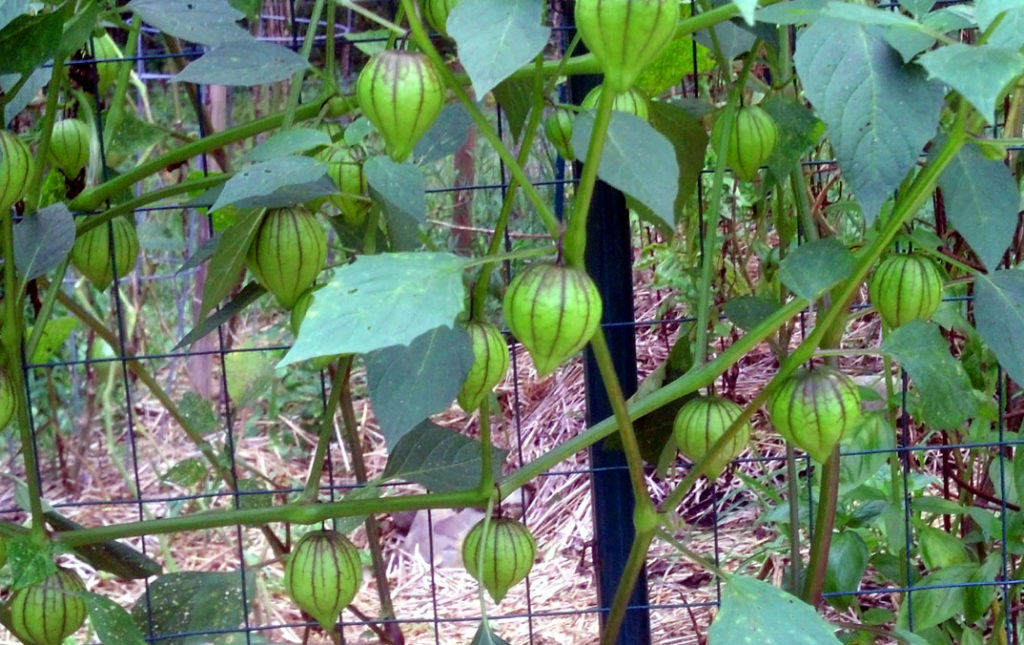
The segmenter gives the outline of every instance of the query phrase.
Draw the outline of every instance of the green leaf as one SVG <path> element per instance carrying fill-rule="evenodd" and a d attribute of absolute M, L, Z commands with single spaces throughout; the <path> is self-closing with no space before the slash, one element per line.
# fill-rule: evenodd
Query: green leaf
<path fill-rule="evenodd" d="M 942 86 L 928 81 L 920 67 L 903 64 L 898 54 L 886 43 L 884 30 L 876 26 L 866 26 L 832 18 L 820 18 L 805 30 L 799 39 L 794 60 L 808 98 L 826 123 L 829 138 L 835 149 L 840 168 L 859 199 L 866 222 L 872 223 L 903 178 L 915 165 L 923 148 L 936 132 L 944 94 Z"/>
<path fill-rule="evenodd" d="M 328 146 L 332 143 L 329 135 L 324 131 L 311 128 L 296 128 L 273 135 L 250 150 L 239 159 L 237 163 L 245 163 L 267 161 L 280 157 L 299 154 L 309 151 L 322 146 Z"/>
<path fill-rule="evenodd" d="M 999 18 L 1001 14 L 1010 13 L 1024 10 L 1024 0 L 978 0 L 975 4 L 975 14 L 979 29 L 983 31 L 988 29 Z"/>
<path fill-rule="evenodd" d="M 740 55 L 748 52 L 758 37 L 749 28 L 731 20 L 718 23 L 711 28 L 699 31 L 694 36 L 698 43 L 712 51 L 715 49 L 715 41 L 727 61 L 731 61 Z M 713 30 L 714 39 L 710 36 Z"/>
<path fill-rule="evenodd" d="M 781 305 L 776 299 L 766 294 L 754 295 L 739 296 L 728 301 L 724 306 L 724 315 L 739 328 L 747 331 L 751 330 L 778 310 Z"/>
<path fill-rule="evenodd" d="M 203 0 L 199 2 L 192 0 L 133 0 L 125 8 L 132 10 L 147 23 L 170 35 L 203 45 L 215 45 L 226 42 L 239 41 L 256 42 L 247 31 L 240 28 L 236 23 L 243 18 L 244 14 L 231 6 L 227 0 Z"/>
<path fill-rule="evenodd" d="M 758 5 L 758 0 L 732 0 L 732 4 L 739 9 L 740 14 L 748 25 L 753 26 L 755 21 L 755 11 Z"/>
<path fill-rule="evenodd" d="M 273 504 L 273 498 L 274 494 L 268 491 L 262 480 L 254 478 L 238 478 L 237 484 L 239 495 L 239 508 L 245 509 L 270 508 Z"/>
<path fill-rule="evenodd" d="M 254 281 L 249 283 L 227 303 L 186 334 L 179 342 L 174 349 L 190 346 L 222 325 L 227 323 L 235 316 L 261 297 L 267 290 Z"/>
<path fill-rule="evenodd" d="M 213 632 L 237 628 L 244 620 L 242 609 L 242 574 L 236 571 L 220 573 L 189 571 L 165 574 L 149 583 L 148 595 L 141 596 L 132 608 L 132 616 L 139 629 L 151 629 L 153 637 L 168 645 L 199 645 L 210 642 L 210 636 L 202 632 Z M 254 598 L 254 578 L 250 573 L 246 578 L 247 597 Z M 165 637 L 183 633 L 194 633 L 195 635 L 170 638 Z"/>
<path fill-rule="evenodd" d="M 468 490 L 479 485 L 482 471 L 481 446 L 479 441 L 425 420 L 402 437 L 391 452 L 383 475 L 384 479 L 404 479 L 420 484 L 435 493 Z M 495 477 L 500 477 L 501 467 L 508 454 L 507 450 L 495 448 L 493 465 Z"/>
<path fill-rule="evenodd" d="M 961 613 L 964 609 L 965 587 L 955 585 L 968 582 L 979 566 L 973 563 L 957 565 L 935 572 L 924 577 L 918 582 L 918 586 L 938 587 L 913 592 L 913 609 L 914 631 L 918 633 L 943 622 Z M 898 625 L 903 626 L 907 625 L 909 603 L 903 602 L 898 613 Z"/>
<path fill-rule="evenodd" d="M 258 210 L 244 211 L 237 221 L 228 228 L 220 238 L 216 251 L 210 259 L 199 316 L 204 319 L 209 313 L 236 285 L 244 267 L 248 250 L 262 220 L 263 213 Z"/>
<path fill-rule="evenodd" d="M 396 253 L 359 257 L 354 263 L 338 268 L 324 287 L 316 291 L 297 339 L 278 367 L 319 356 L 352 353 L 365 353 L 395 345 L 407 345 L 423 333 L 441 326 L 451 327 L 464 308 L 465 290 L 462 275 L 466 260 L 452 253 Z"/>
<path fill-rule="evenodd" d="M 372 483 L 349 490 L 341 499 L 345 501 L 350 501 L 374 499 L 378 499 L 381 494 L 380 488 Z M 349 534 L 357 528 L 365 523 L 368 515 L 358 515 L 337 518 L 333 519 L 334 529 L 343 534 Z"/>
<path fill-rule="evenodd" d="M 964 544 L 961 539 L 946 532 L 926 525 L 917 526 L 916 537 L 919 545 L 921 558 L 927 568 L 933 570 L 944 568 L 956 564 L 963 564 L 968 562 L 968 558 L 964 548 Z"/>
<path fill-rule="evenodd" d="M 708 630 L 709 645 L 736 645 L 740 644 L 775 645 L 839 645 L 831 626 L 815 612 L 814 608 L 790 594 L 757 579 L 736 575 L 726 575 L 719 613 Z"/>
<path fill-rule="evenodd" d="M 756 17 L 759 22 L 781 25 L 793 25 L 809 23 L 816 19 L 827 4 L 829 0 L 791 0 L 758 8 L 756 12 Z"/>
<path fill-rule="evenodd" d="M 73 547 L 75 554 L 96 569 L 108 572 L 124 579 L 141 579 L 161 574 L 162 570 L 161 564 L 127 544 L 112 540 L 95 544 Z M 53 510 L 49 510 L 44 513 L 47 522 L 55 529 L 63 531 L 82 530 L 83 526 Z"/>
<path fill-rule="evenodd" d="M 446 157 L 454 153 L 463 146 L 473 125 L 472 119 L 465 107 L 460 103 L 452 103 L 445 106 L 440 116 L 430 129 L 417 143 L 414 149 L 414 156 L 423 164 L 430 163 Z"/>
<path fill-rule="evenodd" d="M 376 350 L 366 355 L 367 384 L 373 409 L 388 446 L 393 447 L 400 438 L 427 417 L 448 407 L 457 395 L 474 360 L 472 345 L 468 334 L 462 326 L 438 327 L 419 336 L 408 345 L 397 345 Z"/>
<path fill-rule="evenodd" d="M 292 75 L 310 68 L 308 61 L 297 53 L 283 46 L 253 39 L 218 44 L 209 50 L 201 57 L 192 62 L 170 80 L 174 82 L 189 82 L 197 84 L 218 84 L 247 87 L 272 83 L 289 79 Z"/>
<path fill-rule="evenodd" d="M 273 366 L 274 361 L 266 351 L 246 351 L 241 351 L 232 352 L 224 357 L 224 368 L 226 375 L 228 394 L 236 407 L 241 408 L 263 397 L 271 388 L 277 378 Z"/>
<path fill-rule="evenodd" d="M 258 17 L 262 6 L 262 0 L 229 0 L 231 6 L 236 9 L 242 12 L 251 20 Z"/>
<path fill-rule="evenodd" d="M 13 231 L 15 255 L 15 264 L 24 281 L 35 279 L 58 267 L 67 257 L 74 245 L 76 229 L 72 215 L 64 203 L 58 203 L 46 207 L 16 223 Z"/>
<path fill-rule="evenodd" d="M 142 633 L 133 621 L 131 615 L 123 608 L 112 600 L 98 594 L 85 592 L 83 596 L 88 612 L 90 623 L 103 645 L 145 645 L 145 640 Z"/>
<path fill-rule="evenodd" d="M 11 591 L 26 587 L 44 580 L 48 576 L 56 572 L 56 566 L 49 548 L 49 544 L 41 545 L 28 535 L 22 537 L 7 539 L 8 562 L 11 575 Z"/>
<path fill-rule="evenodd" d="M 3 115 L 4 123 L 8 123 L 26 107 L 40 91 L 44 89 L 48 83 L 51 75 L 51 70 L 44 68 L 37 68 L 31 74 L 29 78 L 16 95 L 8 97 L 4 109 Z M 21 77 L 19 73 L 0 75 L 0 87 L 5 92 L 9 92 L 18 82 Z"/>
<path fill-rule="evenodd" d="M 1020 192 L 1011 171 L 1003 162 L 988 160 L 975 145 L 962 146 L 956 157 L 945 170 L 939 180 L 949 221 L 963 236 L 985 266 L 992 270 L 999 265 L 1016 229 L 1020 202 Z"/>
<path fill-rule="evenodd" d="M 994 122 L 996 103 L 1005 88 L 1024 71 L 1024 55 L 1014 49 L 990 45 L 968 45 L 961 43 L 953 43 L 931 51 L 921 56 L 919 61 L 932 77 L 937 78 L 964 96 L 990 124 Z"/>
<path fill-rule="evenodd" d="M 351 33 L 346 35 L 346 40 L 352 43 L 362 53 L 368 56 L 371 56 L 387 48 L 388 39 L 391 33 L 388 29 L 382 28 Z"/>
<path fill-rule="evenodd" d="M 819 140 L 824 133 L 824 123 L 814 116 L 813 112 L 801 103 L 788 98 L 780 93 L 773 93 L 761 106 L 773 119 L 777 126 L 777 142 L 775 148 L 766 163 L 770 171 L 781 184 L 786 179 L 800 160 Z"/>
<path fill-rule="evenodd" d="M 124 112 L 116 132 L 107 151 L 107 160 L 109 165 L 119 165 L 111 162 L 121 157 L 128 157 L 142 152 L 147 148 L 161 142 L 168 137 L 168 132 L 136 117 L 130 112 Z"/>
<path fill-rule="evenodd" d="M 207 476 L 209 469 L 206 462 L 199 458 L 187 458 L 177 463 L 168 470 L 163 476 L 166 481 L 188 489 L 195 487 Z"/>
<path fill-rule="evenodd" d="M 989 584 L 980 584 L 982 585 L 968 587 L 965 592 L 965 617 L 970 624 L 976 622 L 987 614 L 995 597 L 997 586 Z M 996 580 L 1002 569 L 1002 559 L 1000 553 L 990 553 L 983 563 L 971 576 L 970 581 L 976 583 L 991 583 Z"/>
<path fill-rule="evenodd" d="M 873 7 L 842 2 L 829 2 L 822 10 L 820 15 L 864 25 L 900 26 L 919 30 L 922 26 L 914 20 L 900 13 Z"/>
<path fill-rule="evenodd" d="M 486 626 L 482 623 L 481 623 L 470 645 L 510 645 L 509 643 L 496 635 Z"/>
<path fill-rule="evenodd" d="M 543 0 L 462 0 L 451 9 L 447 24 L 448 32 L 457 43 L 459 59 L 471 79 L 476 97 L 480 100 L 498 84 L 533 59 L 548 44 L 551 28 L 542 24 Z"/>
<path fill-rule="evenodd" d="M 195 392 L 185 392 L 178 403 L 179 410 L 187 421 L 200 433 L 205 435 L 218 429 L 219 425 L 219 419 L 211 402 Z"/>
<path fill-rule="evenodd" d="M 60 44 L 66 12 L 69 5 L 66 3 L 57 10 L 30 16 L 21 14 L 0 30 L 0 49 L 4 54 L 0 59 L 0 74 L 16 73 L 21 74 L 31 74 L 36 68 L 56 54 Z"/>
<path fill-rule="evenodd" d="M 652 126 L 671 143 L 679 169 L 679 174 L 676 183 L 678 192 L 674 204 L 674 213 L 681 213 L 695 190 L 703 167 L 704 156 L 693 152 L 706 149 L 708 141 L 708 134 L 701 121 L 685 108 L 668 102 L 658 101 L 650 105 L 650 121 Z"/>
<path fill-rule="evenodd" d="M 868 481 L 888 462 L 889 452 L 896 449 L 895 441 L 896 431 L 889 422 L 887 416 L 879 412 L 869 412 L 862 415 L 857 424 L 843 440 L 843 456 L 840 462 L 840 480 L 841 490 L 852 490 Z"/>
<path fill-rule="evenodd" d="M 58 51 L 58 56 L 71 56 L 81 48 L 87 39 L 91 37 L 92 32 L 96 25 L 100 9 L 94 0 L 89 0 L 76 8 L 74 15 L 65 23 L 63 33 Z"/>
<path fill-rule="evenodd" d="M 272 208 L 288 206 L 336 193 L 338 188 L 327 176 L 327 165 L 310 157 L 286 156 L 251 165 L 239 171 L 226 181 L 218 198 L 210 209 L 215 211 L 228 205 L 233 205 L 239 208 Z"/>
<path fill-rule="evenodd" d="M 494 97 L 504 112 L 511 133 L 514 141 L 519 141 L 529 113 L 532 108 L 532 80 L 528 78 L 508 78 L 497 85 L 493 91 Z"/>
<path fill-rule="evenodd" d="M 0 31 L 12 21 L 19 16 L 27 12 L 29 8 L 29 0 L 6 0 L 0 4 Z"/>
<path fill-rule="evenodd" d="M 921 411 L 925 424 L 937 429 L 951 429 L 976 414 L 977 406 L 969 378 L 961 363 L 950 355 L 948 343 L 942 336 L 937 324 L 915 320 L 897 327 L 882 343 L 882 349 L 896 358 L 911 377 L 921 398 Z"/>
<path fill-rule="evenodd" d="M 678 85 L 682 77 L 688 74 L 707 72 L 715 67 L 711 52 L 703 44 L 698 44 L 694 47 L 693 36 L 689 34 L 672 40 L 655 60 L 646 66 L 633 85 L 648 96 L 659 96 L 674 86 Z M 696 52 L 696 70 L 694 66 L 694 56 Z"/>
<path fill-rule="evenodd" d="M 48 362 L 56 353 L 74 330 L 79 326 L 80 320 L 75 317 L 66 316 L 52 318 L 46 321 L 38 343 L 32 353 L 31 363 L 40 364 Z M 32 334 L 30 328 L 27 333 Z"/>
<path fill-rule="evenodd" d="M 423 172 L 419 167 L 408 163 L 397 163 L 383 155 L 366 160 L 364 170 L 371 198 L 380 206 L 386 216 L 389 232 L 395 247 L 400 250 L 411 250 L 419 246 L 419 227 L 426 220 L 425 179 Z"/>
<path fill-rule="evenodd" d="M 785 285 L 800 297 L 813 301 L 828 289 L 837 284 L 852 274 L 856 267 L 856 261 L 843 244 L 834 237 L 830 237 L 804 244 L 791 251 L 780 263 L 779 277 Z"/>
<path fill-rule="evenodd" d="M 598 172 L 601 179 L 647 206 L 670 227 L 675 227 L 675 202 L 679 187 L 680 171 L 672 144 L 647 122 L 631 114 L 616 111 L 612 113 Z M 594 111 L 587 111 L 578 115 L 575 121 L 571 142 L 578 159 L 585 159 L 594 123 Z"/>
<path fill-rule="evenodd" d="M 861 580 L 866 570 L 870 556 L 868 548 L 861 536 L 856 531 L 848 530 L 834 534 L 828 556 L 824 588 L 825 593 L 850 593 L 850 595 L 829 596 L 827 601 L 837 609 L 844 610 L 857 604 L 857 596 L 851 593 L 859 590 Z"/>
<path fill-rule="evenodd" d="M 974 311 L 976 328 L 982 338 L 996 356 L 1000 364 L 1014 381 L 1024 384 L 1024 345 L 1021 341 L 1024 336 L 1024 273 L 1019 270 L 1008 270 L 977 275 L 974 287 Z"/>

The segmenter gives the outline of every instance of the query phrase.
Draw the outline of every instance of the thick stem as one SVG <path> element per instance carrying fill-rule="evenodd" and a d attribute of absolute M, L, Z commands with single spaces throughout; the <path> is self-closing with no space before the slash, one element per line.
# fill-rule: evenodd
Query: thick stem
<path fill-rule="evenodd" d="M 290 90 L 281 127 L 285 130 L 290 129 L 294 121 L 302 89 L 303 81 L 307 70 L 304 69 L 292 75 Z M 324 0 L 316 0 L 312 10 L 304 41 L 299 55 L 308 60 L 319 24 L 324 5 Z M 333 40 L 333 34 L 328 34 L 328 40 Z"/>
<path fill-rule="evenodd" d="M 803 599 L 813 606 L 817 606 L 821 599 L 828 562 L 828 556 L 835 523 L 838 495 L 840 467 L 839 447 L 837 444 L 829 458 L 822 466 L 822 477 L 816 514 L 815 529 L 808 566 L 808 574 L 803 591 Z"/>
<path fill-rule="evenodd" d="M 46 107 L 40 127 L 40 137 L 36 152 L 36 162 L 33 166 L 28 189 L 26 195 L 25 212 L 29 214 L 35 212 L 39 203 L 43 186 L 42 178 L 54 124 L 56 120 L 57 107 L 59 100 L 64 64 L 63 57 L 58 57 L 53 63 L 52 71 L 47 94 Z"/>

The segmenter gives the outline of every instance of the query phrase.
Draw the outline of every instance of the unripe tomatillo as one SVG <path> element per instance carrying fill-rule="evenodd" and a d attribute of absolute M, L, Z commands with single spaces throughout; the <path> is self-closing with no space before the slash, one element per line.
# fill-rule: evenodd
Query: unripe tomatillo
<path fill-rule="evenodd" d="M 0 130 L 0 213 L 4 212 L 23 199 L 27 191 L 33 170 L 33 157 L 27 145 L 15 133 L 5 130 Z"/>
<path fill-rule="evenodd" d="M 571 141 L 575 117 L 573 111 L 563 108 L 556 108 L 544 119 L 544 130 L 546 136 L 555 149 L 565 160 L 570 162 L 575 161 L 576 157 L 571 145 Z"/>
<path fill-rule="evenodd" d="M 334 530 L 317 530 L 305 534 L 293 548 L 287 559 L 284 583 L 288 594 L 298 607 L 314 618 L 324 630 L 331 632 L 343 609 L 350 604 L 360 587 L 362 580 L 362 566 L 358 550 L 347 537 Z"/>
<path fill-rule="evenodd" d="M 485 398 L 498 383 L 502 381 L 509 367 L 510 357 L 508 346 L 503 336 L 497 327 L 489 323 L 477 321 L 472 321 L 465 325 L 471 340 L 474 360 L 457 397 L 457 401 L 464 411 L 470 413 L 479 408 Z"/>
<path fill-rule="evenodd" d="M 85 601 L 80 594 L 85 592 L 85 587 L 80 577 L 71 569 L 59 568 L 55 572 L 36 584 L 14 591 L 8 603 L 11 630 L 27 645 L 61 645 L 66 638 L 78 630 L 84 622 L 87 611 Z"/>
<path fill-rule="evenodd" d="M 489 523 L 482 520 L 472 527 L 464 539 L 461 552 L 463 564 L 470 575 L 481 583 L 495 602 L 501 602 L 510 588 L 522 581 L 532 568 L 536 554 L 536 543 L 528 528 L 520 522 L 509 518 L 492 518 Z M 479 569 L 481 558 L 483 567 Z"/>
<path fill-rule="evenodd" d="M 710 449 L 742 413 L 741 407 L 732 401 L 718 396 L 697 397 L 688 401 L 678 411 L 674 421 L 673 432 L 679 450 L 693 462 L 699 461 L 708 453 Z M 705 474 L 713 481 L 721 474 L 727 464 L 737 457 L 744 449 L 749 441 L 751 430 L 749 422 L 744 421 L 722 452 L 706 464 Z"/>
<path fill-rule="evenodd" d="M 831 456 L 833 448 L 858 421 L 861 414 L 861 399 L 857 385 L 850 377 L 829 366 L 816 366 L 812 369 L 802 368 L 784 381 L 769 400 L 769 413 L 773 425 L 787 440 L 806 452 L 815 460 L 823 463 Z"/>
<path fill-rule="evenodd" d="M 71 257 L 73 265 L 94 284 L 96 288 L 103 290 L 111 283 L 116 273 L 117 277 L 124 277 L 134 269 L 138 256 L 139 244 L 136 230 L 134 224 L 124 217 L 115 217 L 106 225 L 100 225 L 78 235 L 72 248 Z"/>
<path fill-rule="evenodd" d="M 943 279 L 938 267 L 930 258 L 917 253 L 891 255 L 882 261 L 869 282 L 869 298 L 887 324 L 893 329 L 914 319 L 929 320 L 938 308 L 941 302 L 943 287 Z"/>
<path fill-rule="evenodd" d="M 644 120 L 649 122 L 649 103 L 647 97 L 638 90 L 632 88 L 615 96 L 612 110 L 632 114 Z M 588 109 L 596 109 L 603 91 L 603 85 L 598 85 L 589 92 L 581 103 L 581 107 Z"/>
<path fill-rule="evenodd" d="M 290 309 L 298 299 L 314 282 L 325 265 L 327 250 L 327 238 L 315 215 L 300 207 L 275 208 L 267 211 L 251 243 L 247 256 L 247 265 L 260 284 L 273 294 L 282 307 Z"/>
<path fill-rule="evenodd" d="M 68 177 L 76 177 L 87 164 L 89 160 L 91 136 L 88 125 L 79 119 L 64 119 L 54 123 L 48 150 L 47 157 L 52 166 L 56 167 Z"/>
<path fill-rule="evenodd" d="M 777 127 L 773 118 L 763 109 L 757 106 L 746 106 L 738 109 L 729 134 L 726 159 L 728 165 L 736 175 L 745 181 L 752 181 L 761 167 L 770 157 L 775 148 L 777 140 Z M 723 120 L 720 118 L 715 124 L 712 135 L 712 141 L 720 141 Z"/>

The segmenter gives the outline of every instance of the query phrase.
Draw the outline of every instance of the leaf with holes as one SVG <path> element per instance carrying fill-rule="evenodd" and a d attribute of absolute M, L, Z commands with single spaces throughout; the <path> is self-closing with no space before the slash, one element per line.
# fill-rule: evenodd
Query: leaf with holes
<path fill-rule="evenodd" d="M 167 645 L 198 645 L 210 642 L 209 633 L 237 629 L 244 619 L 242 608 L 242 585 L 243 575 L 239 572 L 209 572 L 188 571 L 164 574 L 149 583 L 148 593 L 141 595 L 130 612 L 136 624 L 142 630 L 151 629 L 150 636 Z M 255 577 L 250 573 L 246 573 L 246 597 L 253 598 L 255 591 Z M 171 636 L 195 632 L 194 636 Z"/>
<path fill-rule="evenodd" d="M 95 629 L 101 643 L 105 645 L 144 645 L 145 641 L 142 633 L 126 610 L 112 600 L 98 594 L 88 592 L 82 595 L 87 608 L 91 626 Z"/>

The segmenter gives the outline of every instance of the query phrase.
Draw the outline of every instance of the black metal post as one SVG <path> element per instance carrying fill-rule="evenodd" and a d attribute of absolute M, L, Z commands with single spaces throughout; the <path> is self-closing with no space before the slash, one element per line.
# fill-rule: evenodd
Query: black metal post
<path fill-rule="evenodd" d="M 617 376 L 627 397 L 636 391 L 637 378 L 632 278 L 632 246 L 628 210 L 623 193 L 599 181 L 591 204 L 587 229 L 586 265 L 602 296 L 604 330 L 612 355 Z M 626 460 L 622 451 L 605 440 L 594 445 L 591 450 L 593 512 L 594 516 L 594 556 L 601 608 L 607 613 L 624 569 L 635 533 L 633 521 L 634 502 Z M 648 609 L 646 572 L 642 571 L 637 582 L 617 641 L 618 645 L 648 645 L 650 641 L 650 621 Z M 586 415 L 588 425 L 613 415 L 593 354 L 588 350 L 585 355 Z M 572 77 L 570 84 L 573 99 L 577 104 L 600 80 L 600 76 Z M 602 625 L 607 614 L 602 612 Z"/>

